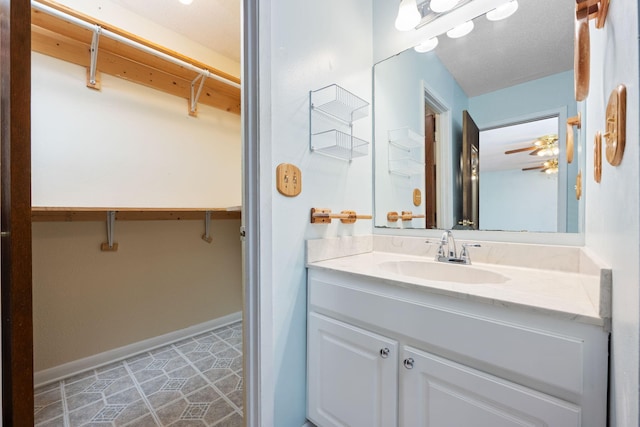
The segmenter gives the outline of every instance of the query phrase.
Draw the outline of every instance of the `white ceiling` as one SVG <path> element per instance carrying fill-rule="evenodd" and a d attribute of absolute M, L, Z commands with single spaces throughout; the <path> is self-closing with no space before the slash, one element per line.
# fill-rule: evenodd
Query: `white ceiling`
<path fill-rule="evenodd" d="M 183 35 L 204 46 L 235 61 L 240 62 L 241 25 L 240 0 L 195 0 L 189 5 L 184 5 L 177 0 L 111 0 L 115 3 L 164 27 Z"/>

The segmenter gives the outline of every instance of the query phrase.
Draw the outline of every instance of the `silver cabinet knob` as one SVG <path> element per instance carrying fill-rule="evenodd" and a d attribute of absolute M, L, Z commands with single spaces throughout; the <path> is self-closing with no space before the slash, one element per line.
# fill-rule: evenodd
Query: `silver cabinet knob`
<path fill-rule="evenodd" d="M 414 359 L 412 358 L 408 358 L 403 361 L 403 363 L 405 368 L 408 369 L 412 369 L 414 366 Z"/>
<path fill-rule="evenodd" d="M 390 349 L 388 348 L 383 348 L 381 349 L 380 350 L 380 356 L 384 359 L 385 359 L 389 356 L 390 352 Z"/>

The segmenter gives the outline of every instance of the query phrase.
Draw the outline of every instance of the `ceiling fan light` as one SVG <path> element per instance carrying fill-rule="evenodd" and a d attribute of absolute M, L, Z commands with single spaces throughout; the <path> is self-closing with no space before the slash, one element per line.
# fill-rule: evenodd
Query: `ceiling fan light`
<path fill-rule="evenodd" d="M 440 13 L 448 11 L 454 8 L 459 2 L 459 0 L 431 0 L 429 7 L 433 12 Z"/>
<path fill-rule="evenodd" d="M 438 38 L 437 37 L 433 37 L 414 47 L 414 51 L 421 53 L 425 53 L 430 51 L 436 48 L 439 42 Z"/>
<path fill-rule="evenodd" d="M 519 6 L 517 0 L 511 0 L 492 10 L 487 12 L 486 16 L 488 20 L 492 21 L 496 21 L 508 18 L 510 16 L 515 13 Z"/>
<path fill-rule="evenodd" d="M 416 0 L 401 0 L 401 2 L 398 10 L 398 14 L 395 23 L 395 28 L 400 31 L 408 31 L 415 28 L 418 24 L 422 18 L 421 14 L 418 10 Z"/>
<path fill-rule="evenodd" d="M 448 37 L 453 38 L 459 38 L 465 36 L 470 33 L 474 29 L 474 25 L 473 21 L 468 21 L 464 23 L 457 26 L 450 30 L 446 33 Z"/>

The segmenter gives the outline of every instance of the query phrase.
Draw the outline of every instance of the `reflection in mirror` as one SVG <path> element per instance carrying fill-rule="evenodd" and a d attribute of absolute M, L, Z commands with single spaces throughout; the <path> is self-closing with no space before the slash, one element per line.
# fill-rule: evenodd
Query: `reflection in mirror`
<path fill-rule="evenodd" d="M 584 136 L 578 130 L 576 159 L 569 165 L 566 152 L 567 118 L 577 115 L 578 106 L 574 97 L 572 46 L 572 12 L 575 5 L 571 0 L 521 0 L 519 11 L 506 21 L 492 22 L 482 16 L 475 19 L 476 29 L 466 37 L 453 40 L 442 36 L 435 50 L 425 53 L 410 49 L 374 65 L 374 150 L 375 226 L 388 228 L 465 229 L 544 232 L 580 232 L 580 205 L 574 194 L 575 178 L 584 161 Z M 387 212 L 413 211 L 414 219 L 389 221 Z M 548 151 L 538 150 L 535 144 L 546 136 L 552 136 Z M 546 19 L 540 3 L 550 3 L 549 7 L 555 11 L 553 18 Z M 421 194 L 418 205 L 413 195 L 417 192 Z"/>
<path fill-rule="evenodd" d="M 556 213 L 565 211 L 566 207 L 559 206 L 558 190 L 559 152 L 557 133 L 559 126 L 558 116 L 528 122 L 509 125 L 483 131 L 479 135 L 480 156 L 479 180 L 481 229 L 488 230 L 554 232 L 559 229 L 558 224 L 563 220 Z M 577 229 L 577 224 L 570 226 Z"/>

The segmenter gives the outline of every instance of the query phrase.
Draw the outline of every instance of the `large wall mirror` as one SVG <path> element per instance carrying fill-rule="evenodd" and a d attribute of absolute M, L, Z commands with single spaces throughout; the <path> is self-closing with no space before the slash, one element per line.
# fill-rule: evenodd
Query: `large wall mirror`
<path fill-rule="evenodd" d="M 474 30 L 465 37 L 454 39 L 441 35 L 436 49 L 422 54 L 412 47 L 374 65 L 374 154 L 375 226 L 379 228 L 404 229 L 455 229 L 555 233 L 577 233 L 581 231 L 583 201 L 577 199 L 575 189 L 577 172 L 584 169 L 584 136 L 582 130 L 571 128 L 576 145 L 570 164 L 567 155 L 567 119 L 584 112 L 584 104 L 575 102 L 573 63 L 574 0 L 518 0 L 519 8 L 514 15 L 503 21 L 490 21 L 484 16 L 476 17 Z M 402 220 L 402 211 L 412 213 L 414 218 Z M 390 212 L 400 213 L 396 220 Z"/>

